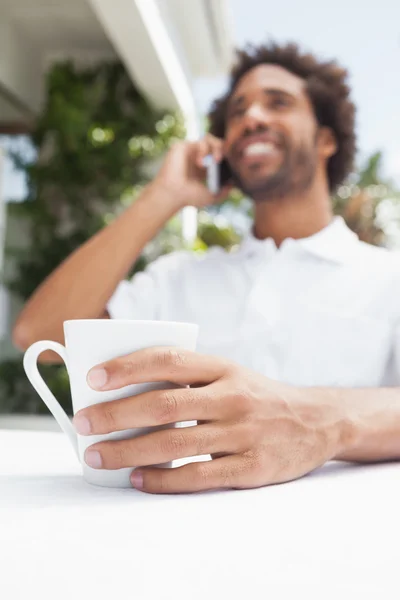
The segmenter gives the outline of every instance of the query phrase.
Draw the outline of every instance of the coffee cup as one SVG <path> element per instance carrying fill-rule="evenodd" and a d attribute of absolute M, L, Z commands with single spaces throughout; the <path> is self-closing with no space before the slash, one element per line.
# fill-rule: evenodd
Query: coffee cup
<path fill-rule="evenodd" d="M 39 373 L 37 363 L 39 355 L 44 351 L 51 350 L 58 354 L 64 362 L 69 376 L 73 410 L 74 414 L 84 408 L 98 403 L 116 400 L 154 390 L 178 387 L 167 382 L 133 384 L 118 390 L 104 391 L 95 391 L 87 384 L 87 374 L 92 367 L 110 360 L 148 347 L 161 346 L 175 347 L 195 351 L 199 326 L 195 324 L 177 322 L 94 319 L 92 320 L 70 320 L 64 322 L 65 346 L 57 342 L 46 340 L 33 343 L 26 351 L 23 361 L 25 372 L 30 382 L 47 406 L 70 441 L 82 466 L 84 479 L 91 484 L 107 487 L 131 488 L 130 479 L 132 468 L 124 468 L 116 470 L 93 469 L 84 462 L 84 454 L 87 447 L 100 441 L 129 439 L 161 428 L 154 427 L 130 429 L 103 435 L 82 436 L 77 434 L 69 418 Z M 162 428 L 175 427 L 176 423 L 160 427 Z M 171 463 L 156 466 L 171 467 Z"/>

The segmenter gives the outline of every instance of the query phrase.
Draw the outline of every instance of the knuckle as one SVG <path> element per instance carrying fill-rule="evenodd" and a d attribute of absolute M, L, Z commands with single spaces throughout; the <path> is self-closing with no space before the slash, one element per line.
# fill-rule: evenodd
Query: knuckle
<path fill-rule="evenodd" d="M 169 368 L 173 369 L 181 367 L 186 362 L 182 351 L 175 349 L 169 349 L 162 352 L 159 356 L 160 366 Z"/>
<path fill-rule="evenodd" d="M 193 408 L 193 414 L 195 414 L 197 406 L 201 407 L 201 409 L 205 416 L 212 416 L 215 410 L 215 406 L 220 400 L 220 396 L 218 391 L 206 388 L 199 390 L 189 388 L 186 395 L 187 399 L 187 405 Z"/>
<path fill-rule="evenodd" d="M 184 433 L 178 429 L 174 429 L 168 432 L 163 438 L 161 445 L 161 449 L 162 453 L 167 455 L 171 455 L 179 459 L 182 456 L 179 456 L 185 449 L 187 445 L 187 441 L 186 437 Z"/>
<path fill-rule="evenodd" d="M 111 455 L 112 463 L 112 467 L 117 469 L 128 465 L 128 454 L 127 449 L 126 442 L 121 441 L 116 443 L 112 445 L 112 451 Z"/>
<path fill-rule="evenodd" d="M 196 439 L 196 446 L 195 450 L 197 455 L 203 455 L 209 453 L 210 448 L 213 444 L 215 441 L 217 436 L 213 435 L 209 436 L 203 433 L 198 435 Z"/>
<path fill-rule="evenodd" d="M 246 456 L 248 470 L 252 473 L 258 473 L 263 470 L 264 463 L 263 458 L 261 453 L 257 451 L 249 451 L 245 453 L 245 458 Z"/>
<path fill-rule="evenodd" d="M 145 395 L 141 402 L 140 409 L 143 414 L 153 421 L 153 419 L 156 423 L 160 421 L 160 410 L 159 406 L 160 402 L 158 401 L 157 397 L 155 398 L 151 395 Z"/>
<path fill-rule="evenodd" d="M 247 387 L 239 386 L 236 387 L 232 396 L 233 405 L 236 410 L 241 413 L 246 413 L 250 411 L 253 404 L 253 398 L 251 393 Z"/>
<path fill-rule="evenodd" d="M 258 431 L 254 428 L 252 423 L 248 422 L 243 422 L 238 426 L 237 435 L 238 446 L 240 450 L 247 450 L 253 448 L 255 443 L 258 438 Z"/>
<path fill-rule="evenodd" d="M 135 370 L 134 364 L 132 360 L 129 358 L 124 358 L 121 365 L 117 365 L 121 367 L 122 374 L 124 379 L 129 378 L 134 374 Z"/>
<path fill-rule="evenodd" d="M 101 412 L 101 426 L 102 430 L 109 432 L 115 431 L 117 429 L 115 416 L 112 407 L 109 405 L 103 405 Z"/>
<path fill-rule="evenodd" d="M 229 385 L 231 389 L 243 387 L 243 382 L 246 381 L 242 375 L 240 370 L 238 370 L 238 366 L 229 360 L 225 359 L 221 359 L 219 362 L 220 366 L 221 374 L 220 380 L 225 383 Z"/>
<path fill-rule="evenodd" d="M 173 392 L 168 391 L 161 394 L 158 401 L 152 404 L 154 416 L 157 422 L 163 423 L 167 423 L 175 420 L 176 416 L 178 412 L 179 400 L 176 392 L 172 391 Z"/>

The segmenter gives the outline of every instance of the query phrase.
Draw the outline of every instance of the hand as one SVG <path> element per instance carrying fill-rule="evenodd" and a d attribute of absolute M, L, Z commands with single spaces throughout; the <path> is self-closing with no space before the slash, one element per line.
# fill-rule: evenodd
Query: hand
<path fill-rule="evenodd" d="M 206 169 L 203 165 L 203 159 L 210 153 L 219 164 L 223 158 L 223 141 L 209 134 L 197 142 L 191 142 L 185 141 L 174 144 L 169 151 L 155 180 L 154 184 L 170 194 L 173 202 L 178 204 L 179 208 L 186 206 L 204 207 L 208 205 L 217 204 L 226 198 L 233 186 L 229 185 L 222 188 L 218 194 L 214 195 L 210 193 L 205 183 Z"/>
<path fill-rule="evenodd" d="M 301 390 L 269 379 L 221 358 L 207 356 L 179 349 L 161 347 L 145 349 L 108 362 L 90 371 L 87 382 L 95 390 L 113 390 L 135 383 L 170 381 L 178 385 L 193 384 L 199 387 L 151 391 L 130 398 L 97 404 L 79 411 L 73 419 L 77 430 L 81 435 L 101 434 L 139 427 L 157 426 L 175 422 L 196 420 L 200 423 L 196 426 L 159 430 L 133 439 L 96 443 L 86 450 L 85 461 L 95 468 L 116 469 L 124 467 L 140 467 L 133 471 L 131 480 L 134 487 L 152 493 L 190 492 L 216 488 L 252 488 L 295 479 L 318 467 L 341 452 L 346 431 L 339 408 L 313 397 L 312 390 Z M 212 461 L 195 462 L 171 469 L 148 466 L 176 459 L 206 454 L 214 455 Z"/>

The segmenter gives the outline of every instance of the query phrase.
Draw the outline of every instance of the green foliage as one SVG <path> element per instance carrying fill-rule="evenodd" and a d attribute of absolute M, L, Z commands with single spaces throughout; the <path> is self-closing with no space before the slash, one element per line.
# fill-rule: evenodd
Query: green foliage
<path fill-rule="evenodd" d="M 354 174 L 346 184 L 341 186 L 333 200 L 334 210 L 336 214 L 342 215 L 350 228 L 364 241 L 376 245 L 392 246 L 393 241 L 400 238 L 400 223 L 399 206 L 400 194 L 393 182 L 384 179 L 381 174 L 383 157 L 381 152 L 377 152 L 367 159 L 358 172 Z"/>
<path fill-rule="evenodd" d="M 18 208 L 20 215 L 29 222 L 30 246 L 18 259 L 15 277 L 7 283 L 10 289 L 26 300 L 43 280 L 63 259 L 100 229 L 114 213 L 121 210 L 133 200 L 147 180 L 144 168 L 149 162 L 162 154 L 174 140 L 184 136 L 183 120 L 178 116 L 154 110 L 140 94 L 119 62 L 106 63 L 79 72 L 72 63 L 66 62 L 55 66 L 47 76 L 47 102 L 31 136 L 38 159 L 27 165 L 19 155 L 15 157 L 16 162 L 27 174 L 29 191 L 27 199 Z M 16 247 L 9 247 L 9 252 L 16 252 Z"/>
<path fill-rule="evenodd" d="M 234 246 L 240 242 L 240 235 L 234 230 L 232 226 L 221 224 L 219 225 L 209 217 L 207 219 L 205 214 L 203 217 L 200 217 L 198 227 L 198 239 L 197 244 L 199 249 L 206 249 L 209 247 L 217 245 L 229 250 Z"/>
<path fill-rule="evenodd" d="M 33 389 L 23 370 L 22 361 L 18 360 L 8 360 L 0 363 L 0 388 L 1 392 L 0 413 L 28 413 L 45 414 L 49 411 Z M 60 365 L 40 365 L 39 368 L 42 376 L 61 405 L 69 414 L 72 414 L 72 409 L 68 375 L 64 366 Z"/>

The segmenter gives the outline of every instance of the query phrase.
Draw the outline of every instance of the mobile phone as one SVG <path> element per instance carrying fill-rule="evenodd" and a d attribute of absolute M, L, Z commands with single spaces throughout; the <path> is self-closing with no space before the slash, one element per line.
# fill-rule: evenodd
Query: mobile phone
<path fill-rule="evenodd" d="M 219 167 L 212 155 L 208 155 L 203 159 L 203 163 L 207 170 L 206 175 L 207 183 L 207 187 L 212 194 L 217 194 L 220 190 L 219 171 Z"/>
<path fill-rule="evenodd" d="M 207 155 L 204 159 L 204 165 L 207 169 L 207 186 L 211 193 L 215 194 L 219 193 L 220 189 L 225 185 L 232 179 L 232 175 L 228 164 L 226 160 L 222 160 L 220 164 L 216 162 L 212 155 Z"/>

